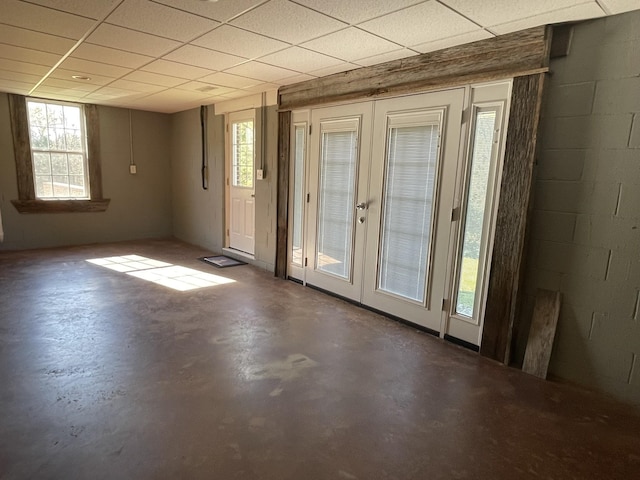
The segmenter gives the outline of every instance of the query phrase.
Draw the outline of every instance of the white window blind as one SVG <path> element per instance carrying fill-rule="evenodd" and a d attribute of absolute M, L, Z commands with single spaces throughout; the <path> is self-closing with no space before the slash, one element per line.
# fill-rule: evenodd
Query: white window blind
<path fill-rule="evenodd" d="M 378 289 L 420 302 L 424 301 L 429 258 L 435 183 L 438 155 L 439 123 L 417 125 L 395 126 L 390 122 L 388 133 L 381 241 L 379 264 Z"/>
<path fill-rule="evenodd" d="M 323 125 L 322 133 L 318 217 L 318 229 L 316 245 L 316 269 L 347 279 L 350 279 L 352 252 L 357 160 L 357 135 L 358 123 L 352 120 L 349 125 L 342 125 L 334 130 L 331 129 L 332 125 Z"/>

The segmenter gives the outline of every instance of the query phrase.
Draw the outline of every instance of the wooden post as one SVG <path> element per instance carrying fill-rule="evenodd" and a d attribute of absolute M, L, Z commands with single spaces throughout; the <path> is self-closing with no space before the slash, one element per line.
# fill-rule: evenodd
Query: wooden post
<path fill-rule="evenodd" d="M 277 234 L 276 255 L 275 276 L 285 279 L 287 275 L 288 218 L 289 177 L 290 151 L 290 141 L 291 115 L 291 111 L 284 111 L 278 113 L 278 138 L 277 207 Z"/>

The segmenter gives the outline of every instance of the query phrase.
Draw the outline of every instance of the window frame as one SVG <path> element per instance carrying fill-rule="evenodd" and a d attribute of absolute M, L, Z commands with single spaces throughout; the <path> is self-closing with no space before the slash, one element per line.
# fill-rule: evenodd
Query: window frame
<path fill-rule="evenodd" d="M 30 141 L 27 106 L 27 99 L 24 95 L 9 94 L 9 103 L 17 178 L 18 198 L 11 201 L 19 213 L 58 213 L 81 212 L 104 212 L 108 207 L 110 200 L 103 198 L 100 153 L 99 118 L 97 106 L 92 104 L 81 104 L 85 119 L 86 149 L 90 199 L 37 199 L 35 189 L 32 154 Z M 46 103 L 48 99 L 38 99 Z"/>

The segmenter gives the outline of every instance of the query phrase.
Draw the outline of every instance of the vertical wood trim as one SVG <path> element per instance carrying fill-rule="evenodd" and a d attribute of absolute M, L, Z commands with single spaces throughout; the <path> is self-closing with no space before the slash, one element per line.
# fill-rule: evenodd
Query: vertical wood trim
<path fill-rule="evenodd" d="M 480 354 L 507 364 L 510 360 L 511 340 L 514 321 L 518 306 L 521 278 L 524 270 L 522 264 L 526 235 L 526 228 L 536 148 L 537 134 L 545 75 L 538 74 L 514 78 L 509 124 L 506 142 L 504 163 L 501 184 L 487 300 Z"/>
<path fill-rule="evenodd" d="M 26 99 L 23 95 L 9 94 L 9 106 L 17 177 L 18 194 L 19 200 L 31 200 L 35 199 L 35 192 L 29 134 Z"/>
<path fill-rule="evenodd" d="M 278 157 L 277 176 L 278 180 L 277 195 L 277 234 L 276 257 L 275 275 L 284 279 L 287 275 L 288 216 L 289 180 L 290 147 L 291 111 L 279 112 L 278 123 Z"/>
<path fill-rule="evenodd" d="M 92 200 L 99 200 L 103 199 L 102 182 L 100 155 L 100 134 L 98 109 L 97 105 L 85 104 L 84 109 L 86 124 L 87 150 L 89 174 L 90 194 Z"/>

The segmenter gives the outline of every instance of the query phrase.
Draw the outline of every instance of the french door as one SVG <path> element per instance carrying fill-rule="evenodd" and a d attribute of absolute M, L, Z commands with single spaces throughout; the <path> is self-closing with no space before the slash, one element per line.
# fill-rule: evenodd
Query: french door
<path fill-rule="evenodd" d="M 289 275 L 304 282 L 448 336 L 479 346 L 492 242 L 507 110 L 511 81 L 493 84 L 468 86 L 444 91 L 294 112 L 291 132 L 292 156 L 291 163 Z"/>

